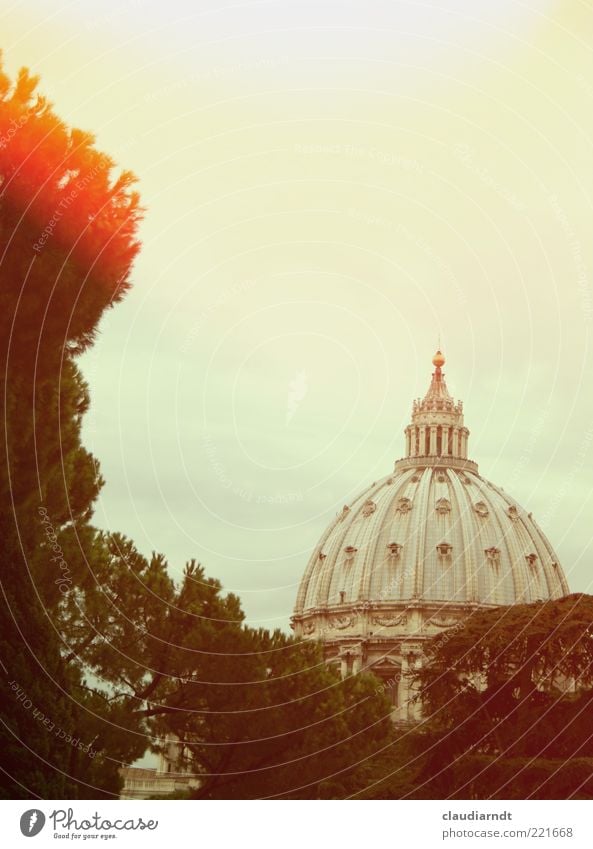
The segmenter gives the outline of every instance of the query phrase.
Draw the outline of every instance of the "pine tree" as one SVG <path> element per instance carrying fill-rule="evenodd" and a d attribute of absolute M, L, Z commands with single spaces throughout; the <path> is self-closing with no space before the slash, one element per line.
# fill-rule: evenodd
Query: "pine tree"
<path fill-rule="evenodd" d="M 474 612 L 461 627 L 437 636 L 427 648 L 430 661 L 418 674 L 422 700 L 427 717 L 420 740 L 425 760 L 418 782 L 434 798 L 569 798 L 592 798 L 593 740 L 589 729 L 593 697 L 593 595 L 573 594 L 560 599 Z"/>
<path fill-rule="evenodd" d="M 73 576 L 86 556 L 92 556 L 94 532 L 88 523 L 101 480 L 97 465 L 80 443 L 80 421 L 88 405 L 88 392 L 73 359 L 92 343 L 102 313 L 127 292 L 132 261 L 138 249 L 135 234 L 140 210 L 129 172 L 114 180 L 112 160 L 95 149 L 92 136 L 67 127 L 36 92 L 37 80 L 23 70 L 14 84 L 0 69 L 0 398 L 2 405 L 0 484 L 1 591 L 0 666 L 3 792 L 8 797 L 66 798 L 89 794 L 84 777 L 90 767 L 77 768 L 75 746 L 65 741 L 67 735 L 88 742 L 84 718 L 87 713 L 73 696 L 73 687 L 81 685 L 81 669 L 63 664 L 63 643 L 57 623 L 65 596 L 74 591 Z"/>
<path fill-rule="evenodd" d="M 232 594 L 223 595 L 220 582 L 207 577 L 202 567 L 190 561 L 179 585 L 170 578 L 167 562 L 160 554 L 146 560 L 125 537 L 115 534 L 104 537 L 106 555 L 95 575 L 79 585 L 82 593 L 65 618 L 65 636 L 73 651 L 104 681 L 122 706 L 128 722 L 145 719 L 155 742 L 172 734 L 182 741 L 189 769 L 201 777 L 195 798 L 316 798 L 321 794 L 343 796 L 365 786 L 364 762 L 390 744 L 392 737 L 391 706 L 373 675 L 358 675 L 342 681 L 338 673 L 324 662 L 321 648 L 313 642 L 300 642 L 280 632 L 246 627 L 238 598 Z"/>

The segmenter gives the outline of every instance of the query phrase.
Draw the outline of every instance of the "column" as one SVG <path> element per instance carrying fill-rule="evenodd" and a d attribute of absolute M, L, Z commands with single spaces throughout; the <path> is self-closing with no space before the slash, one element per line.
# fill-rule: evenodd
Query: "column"
<path fill-rule="evenodd" d="M 346 655 L 342 655 L 341 660 L 341 669 L 340 669 L 342 680 L 348 676 L 348 658 Z"/>
<path fill-rule="evenodd" d="M 420 441 L 419 452 L 419 456 L 425 456 L 426 447 L 425 449 L 426 442 L 426 426 L 420 426 L 419 431 Z"/>
<path fill-rule="evenodd" d="M 411 428 L 407 427 L 405 431 L 406 441 L 406 455 L 407 457 L 411 456 Z"/>
<path fill-rule="evenodd" d="M 409 714 L 409 706 L 408 702 L 409 698 L 409 680 L 408 676 L 409 666 L 406 658 L 402 652 L 401 673 L 401 679 L 398 694 L 398 718 L 404 721 L 408 720 Z"/>
<path fill-rule="evenodd" d="M 464 427 L 461 432 L 461 443 L 462 441 L 461 455 L 464 459 L 467 458 L 467 450 L 468 430 Z"/>
<path fill-rule="evenodd" d="M 458 457 L 460 456 L 459 433 L 459 428 L 455 427 L 453 429 L 453 456 Z"/>
<path fill-rule="evenodd" d="M 437 427 L 433 425 L 434 426 L 430 426 L 430 437 L 429 450 L 429 454 L 433 456 L 437 453 Z"/>
<path fill-rule="evenodd" d="M 450 456 L 449 445 L 449 440 L 450 430 L 451 430 L 449 426 L 442 426 L 442 454 L 445 456 Z"/>

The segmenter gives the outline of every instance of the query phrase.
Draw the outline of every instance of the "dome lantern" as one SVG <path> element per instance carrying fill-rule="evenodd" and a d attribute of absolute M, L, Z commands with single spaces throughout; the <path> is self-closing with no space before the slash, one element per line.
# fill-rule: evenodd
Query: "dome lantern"
<path fill-rule="evenodd" d="M 462 402 L 454 400 L 448 391 L 442 367 L 445 363 L 445 357 L 438 349 L 431 361 L 435 367 L 429 388 L 424 398 L 415 400 L 413 404 L 412 421 L 405 431 L 406 443 L 406 457 L 396 465 L 397 469 L 414 465 L 418 467 L 428 464 L 435 465 L 444 460 L 467 461 L 467 452 L 469 431 L 464 425 Z M 467 465 L 466 461 L 460 465 Z"/>

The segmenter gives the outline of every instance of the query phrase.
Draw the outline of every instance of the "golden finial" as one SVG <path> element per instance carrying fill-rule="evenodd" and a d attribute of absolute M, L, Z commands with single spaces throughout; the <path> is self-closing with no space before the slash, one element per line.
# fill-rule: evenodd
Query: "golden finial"
<path fill-rule="evenodd" d="M 432 358 L 432 362 L 435 367 L 440 368 L 445 364 L 445 358 L 441 351 L 439 349 Z"/>

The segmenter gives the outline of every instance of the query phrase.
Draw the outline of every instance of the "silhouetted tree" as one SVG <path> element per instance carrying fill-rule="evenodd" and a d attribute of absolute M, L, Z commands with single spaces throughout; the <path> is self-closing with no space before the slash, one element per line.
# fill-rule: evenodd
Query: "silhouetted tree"
<path fill-rule="evenodd" d="M 484 798 L 590 798 L 593 786 L 586 773 L 593 771 L 593 735 L 590 724 L 593 694 L 593 596 L 577 594 L 556 600 L 474 612 L 466 621 L 465 627 L 435 638 L 428 650 L 431 660 L 418 675 L 420 694 L 428 719 L 421 731 L 425 764 L 418 780 L 433 797 Z"/>
<path fill-rule="evenodd" d="M 0 467 L 1 606 L 0 657 L 3 792 L 5 796 L 75 797 L 99 795 L 101 787 L 117 792 L 117 763 L 102 762 L 103 754 L 90 759 L 73 740 L 89 746 L 96 724 L 93 712 L 97 695 L 85 690 L 80 666 L 64 663 L 59 623 L 64 599 L 75 590 L 73 579 L 82 562 L 93 558 L 95 533 L 88 523 L 101 480 L 97 465 L 80 442 L 81 419 L 88 406 L 88 393 L 73 358 L 92 342 L 103 311 L 125 294 L 132 262 L 138 248 L 135 233 L 140 210 L 129 172 L 113 178 L 113 161 L 94 148 L 92 136 L 67 127 L 36 92 L 37 80 L 23 70 L 13 84 L 0 68 L 0 380 L 2 461 Z M 121 735 L 121 757 L 127 757 L 135 747 Z"/>

